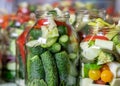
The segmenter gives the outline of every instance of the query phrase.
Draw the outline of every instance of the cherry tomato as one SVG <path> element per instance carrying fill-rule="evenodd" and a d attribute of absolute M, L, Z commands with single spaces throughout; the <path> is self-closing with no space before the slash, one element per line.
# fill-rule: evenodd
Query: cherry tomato
<path fill-rule="evenodd" d="M 99 79 L 101 74 L 100 70 L 89 70 L 89 78 L 91 78 L 93 80 L 98 80 Z"/>
<path fill-rule="evenodd" d="M 8 27 L 9 23 L 8 21 L 4 21 L 6 22 L 2 23 L 2 28 L 5 29 Z"/>
<path fill-rule="evenodd" d="M 107 83 L 105 82 L 100 79 L 99 80 L 95 80 L 94 83 L 97 84 L 105 85 Z"/>
<path fill-rule="evenodd" d="M 52 5 L 54 8 L 59 6 L 61 4 L 58 2 L 54 2 Z"/>
<path fill-rule="evenodd" d="M 30 20 L 29 16 L 25 15 L 24 18 L 25 23 L 26 22 Z"/>
<path fill-rule="evenodd" d="M 71 7 L 69 7 L 69 13 L 71 14 L 75 14 L 75 8 Z"/>
<path fill-rule="evenodd" d="M 21 23 L 19 24 L 23 24 L 25 22 L 23 18 L 20 18 L 17 20 Z"/>
<path fill-rule="evenodd" d="M 104 64 L 101 69 L 101 71 L 108 70 L 110 70 L 108 65 L 106 64 Z"/>
<path fill-rule="evenodd" d="M 20 13 L 29 15 L 30 13 L 31 12 L 27 9 L 29 8 L 18 8 L 17 13 Z"/>
<path fill-rule="evenodd" d="M 111 71 L 109 70 L 104 70 L 101 74 L 101 80 L 105 82 L 111 82 L 113 78 L 113 75 Z"/>
<path fill-rule="evenodd" d="M 104 36 L 96 36 L 98 35 L 95 36 L 89 35 L 85 37 L 83 41 L 87 41 L 92 40 L 93 41 L 97 39 L 106 40 L 108 40 L 108 38 Z"/>
<path fill-rule="evenodd" d="M 3 18 L 4 21 L 8 21 L 9 19 L 9 15 L 4 15 Z"/>
<path fill-rule="evenodd" d="M 33 27 L 36 29 L 40 29 L 40 25 L 37 24 Z"/>
<path fill-rule="evenodd" d="M 112 15 L 114 12 L 114 6 L 111 6 L 106 9 L 107 14 Z"/>
<path fill-rule="evenodd" d="M 17 16 L 13 14 L 9 16 L 11 17 L 10 18 L 12 21 L 17 20 Z"/>

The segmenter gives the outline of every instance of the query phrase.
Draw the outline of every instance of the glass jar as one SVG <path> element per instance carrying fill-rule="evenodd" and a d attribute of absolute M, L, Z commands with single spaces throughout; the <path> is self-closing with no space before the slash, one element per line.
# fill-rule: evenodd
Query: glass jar
<path fill-rule="evenodd" d="M 100 18 L 98 18 L 93 21 L 88 23 L 88 25 L 92 28 L 89 28 L 89 34 L 85 36 L 80 44 L 81 52 L 81 75 L 80 86 L 91 86 L 98 85 L 113 86 L 117 86 L 115 85 L 120 84 L 120 82 L 116 82 L 120 80 L 120 46 L 120 28 L 119 24 L 117 25 L 113 24 L 109 24 L 109 23 Z"/>
<path fill-rule="evenodd" d="M 1 72 L 1 78 L 2 82 L 0 83 L 10 82 L 14 82 L 15 80 L 15 63 L 14 65 L 15 61 L 15 57 L 11 56 L 11 53 L 9 48 L 10 44 L 10 41 L 9 32 L 7 28 L 3 29 L 4 28 L 0 29 L 0 44 L 3 46 L 0 46 L 0 51 L 1 55 L 0 60 L 1 58 L 1 64 L 2 66 L 0 68 L 2 67 Z"/>
<path fill-rule="evenodd" d="M 68 85 L 71 86 L 77 86 L 78 83 L 77 82 L 79 70 L 78 71 L 79 61 L 79 41 L 75 32 L 73 28 L 69 23 L 69 13 L 67 12 L 63 12 L 58 9 L 57 9 L 46 12 L 43 12 L 40 14 L 36 24 L 30 31 L 28 35 L 26 46 L 27 51 L 26 58 L 26 85 L 29 86 L 34 86 L 32 85 L 41 86 L 64 86 Z"/>
<path fill-rule="evenodd" d="M 97 18 L 104 18 L 102 19 L 106 20 L 106 13 L 104 9 L 98 9 L 100 10 L 96 9 L 88 10 L 84 8 L 83 9 L 77 10 L 76 15 L 76 22 L 74 26 L 76 31 L 77 31 L 78 35 L 79 35 L 79 39 L 82 40 L 82 39 L 85 35 L 89 34 L 89 28 L 90 28 L 88 24 L 89 22 L 93 21 Z"/>
<path fill-rule="evenodd" d="M 87 31 L 89 28 L 87 24 L 90 20 L 90 16 L 89 11 L 85 9 L 80 9 L 82 10 L 78 10 L 76 14 L 76 21 L 74 27 L 76 31 L 78 34 L 80 41 L 82 40 L 83 36 L 88 33 L 88 31 Z M 83 34 L 84 34 L 84 35 L 83 35 Z"/>

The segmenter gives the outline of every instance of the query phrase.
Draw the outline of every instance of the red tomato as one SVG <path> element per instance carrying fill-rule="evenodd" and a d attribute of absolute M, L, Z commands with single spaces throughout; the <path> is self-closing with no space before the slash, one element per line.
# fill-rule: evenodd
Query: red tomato
<path fill-rule="evenodd" d="M 22 24 L 25 22 L 23 18 L 19 18 L 18 21 Z"/>
<path fill-rule="evenodd" d="M 5 29 L 8 27 L 9 23 L 8 21 L 4 21 L 6 22 L 2 23 L 2 28 Z"/>
<path fill-rule="evenodd" d="M 114 6 L 111 6 L 106 9 L 107 14 L 112 15 L 114 14 Z"/>
<path fill-rule="evenodd" d="M 26 21 L 26 22 L 30 20 L 30 17 L 27 15 L 24 16 L 24 21 Z"/>
<path fill-rule="evenodd" d="M 106 70 L 110 70 L 108 65 L 106 64 L 104 64 L 100 70 L 102 71 Z"/>
<path fill-rule="evenodd" d="M 69 7 L 69 10 L 70 14 L 75 14 L 75 8 L 71 7 Z"/>
<path fill-rule="evenodd" d="M 9 19 L 9 15 L 4 15 L 3 18 L 4 21 L 8 21 Z"/>
<path fill-rule="evenodd" d="M 20 13 L 29 15 L 30 14 L 30 10 L 29 12 L 28 8 L 19 8 L 17 12 L 18 13 Z"/>
<path fill-rule="evenodd" d="M 108 40 L 108 38 L 104 36 L 100 36 L 94 35 L 96 36 L 89 35 L 87 36 L 82 40 L 85 41 L 93 40 L 93 41 L 97 39 L 106 40 Z"/>
<path fill-rule="evenodd" d="M 33 27 L 36 29 L 40 29 L 40 25 L 37 24 Z"/>
<path fill-rule="evenodd" d="M 15 20 L 17 20 L 17 16 L 13 14 L 11 16 L 10 14 L 10 19 L 14 21 Z"/>
<path fill-rule="evenodd" d="M 61 4 L 58 2 L 54 2 L 52 5 L 54 8 L 59 6 Z"/>
<path fill-rule="evenodd" d="M 99 80 L 95 80 L 94 83 L 97 84 L 105 85 L 107 83 L 105 82 L 100 79 Z"/>

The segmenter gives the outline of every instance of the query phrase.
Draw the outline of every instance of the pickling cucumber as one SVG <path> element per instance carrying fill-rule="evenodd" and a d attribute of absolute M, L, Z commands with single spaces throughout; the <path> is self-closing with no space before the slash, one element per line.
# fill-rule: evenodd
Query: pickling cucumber
<path fill-rule="evenodd" d="M 58 43 L 56 43 L 52 45 L 49 50 L 54 53 L 59 52 L 61 49 L 61 45 Z"/>
<path fill-rule="evenodd" d="M 67 52 L 63 51 L 60 52 L 55 54 L 55 58 L 57 66 L 60 79 L 60 83 L 64 84 L 66 86 L 67 82 L 67 80 L 69 72 L 69 68 L 70 64 L 69 66 L 69 61 Z"/>
<path fill-rule="evenodd" d="M 67 33 L 67 28 L 64 26 L 58 26 L 57 29 L 58 27 L 58 31 L 60 35 L 68 34 Z"/>
<path fill-rule="evenodd" d="M 29 52 L 33 55 L 38 55 L 39 56 L 47 49 L 40 47 L 42 46 L 38 46 L 34 47 L 30 47 L 28 48 Z"/>
<path fill-rule="evenodd" d="M 62 35 L 59 39 L 59 43 L 64 47 L 66 47 L 68 43 L 69 39 L 68 35 Z"/>
<path fill-rule="evenodd" d="M 46 82 L 42 79 L 35 79 L 27 84 L 29 85 L 27 86 L 47 86 Z"/>
<path fill-rule="evenodd" d="M 34 57 L 27 59 L 29 60 L 29 64 L 27 64 L 28 66 L 27 73 L 28 71 L 27 75 L 28 73 L 28 81 L 31 81 L 35 79 L 44 79 L 44 74 L 45 76 L 44 71 L 44 70 L 42 62 L 38 55 L 35 55 Z"/>
<path fill-rule="evenodd" d="M 54 58 L 50 52 L 49 51 L 45 51 L 45 52 L 41 54 L 41 60 L 42 58 L 43 65 L 45 72 L 45 80 L 48 85 L 49 86 L 58 86 L 58 77 L 56 73 L 57 69 L 53 66 L 55 66 L 55 61 L 52 59 Z"/>
<path fill-rule="evenodd" d="M 56 42 L 58 37 L 53 37 L 55 38 L 48 38 L 46 44 L 41 44 L 41 47 L 46 48 L 50 47 Z"/>
<path fill-rule="evenodd" d="M 31 35 L 32 39 L 38 39 L 40 36 L 41 38 L 42 32 L 41 30 L 33 29 L 30 31 L 30 37 Z"/>

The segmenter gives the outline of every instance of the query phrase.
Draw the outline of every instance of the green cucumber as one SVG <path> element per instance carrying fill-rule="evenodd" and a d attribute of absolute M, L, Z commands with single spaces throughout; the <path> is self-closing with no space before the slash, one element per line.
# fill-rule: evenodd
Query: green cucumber
<path fill-rule="evenodd" d="M 114 36 L 112 40 L 114 43 L 116 45 L 120 43 L 120 35 L 118 34 Z"/>
<path fill-rule="evenodd" d="M 50 48 L 50 51 L 54 53 L 59 52 L 61 49 L 61 45 L 58 43 L 53 44 Z"/>
<path fill-rule="evenodd" d="M 34 79 L 34 80 L 28 83 L 27 86 L 47 86 L 46 82 L 42 79 Z"/>
<path fill-rule="evenodd" d="M 39 39 L 37 38 L 41 37 L 42 33 L 42 31 L 38 29 L 32 29 L 30 32 L 30 37 L 31 35 L 32 39 Z"/>
<path fill-rule="evenodd" d="M 56 42 L 58 37 L 53 37 L 55 38 L 48 38 L 46 44 L 41 44 L 41 47 L 46 48 L 50 47 Z"/>
<path fill-rule="evenodd" d="M 69 73 L 69 65 L 70 67 L 69 62 L 68 55 L 65 51 L 61 51 L 61 52 L 55 54 L 55 58 L 57 66 L 60 79 L 60 83 L 62 83 L 66 86 L 67 82 L 67 80 Z"/>
<path fill-rule="evenodd" d="M 47 33 L 46 36 L 48 38 L 52 38 L 60 36 L 59 35 L 59 33 L 57 27 L 54 27 L 52 30 L 48 30 L 48 35 Z M 45 30 L 42 30 L 43 35 L 42 35 L 44 38 L 45 31 L 47 31 L 47 30 L 43 31 Z"/>
<path fill-rule="evenodd" d="M 57 16 L 57 14 L 56 10 L 52 10 L 47 13 L 48 15 L 53 14 L 51 15 Z"/>
<path fill-rule="evenodd" d="M 76 53 L 71 53 L 70 52 L 69 57 L 71 60 L 75 60 L 77 57 Z"/>
<path fill-rule="evenodd" d="M 33 57 L 28 59 L 29 63 L 27 64 L 28 66 L 27 73 L 28 71 L 28 81 L 31 81 L 35 79 L 44 79 L 44 74 L 45 76 L 44 71 L 44 70 L 42 62 L 39 57 L 40 56 L 36 55 Z"/>
<path fill-rule="evenodd" d="M 29 47 L 28 50 L 29 48 L 29 53 L 33 54 L 31 55 L 36 55 L 40 56 L 46 49 L 41 47 L 42 46 L 38 46 L 34 47 Z"/>
<path fill-rule="evenodd" d="M 59 38 L 59 42 L 62 46 L 66 47 L 68 43 L 69 39 L 68 35 L 63 35 Z"/>
<path fill-rule="evenodd" d="M 9 23 L 9 27 L 15 27 L 14 24 L 15 26 L 15 22 L 14 21 L 10 21 Z"/>
<path fill-rule="evenodd" d="M 64 26 L 58 26 L 57 29 L 58 27 L 58 31 L 60 35 L 68 34 L 67 33 L 67 28 Z"/>
<path fill-rule="evenodd" d="M 58 86 L 58 77 L 56 72 L 57 70 L 55 67 L 55 63 L 53 59 L 54 58 L 50 52 L 48 51 L 47 51 L 43 53 L 42 52 L 41 57 L 43 64 L 45 72 L 45 78 L 46 82 L 48 85 L 49 86 Z"/>

